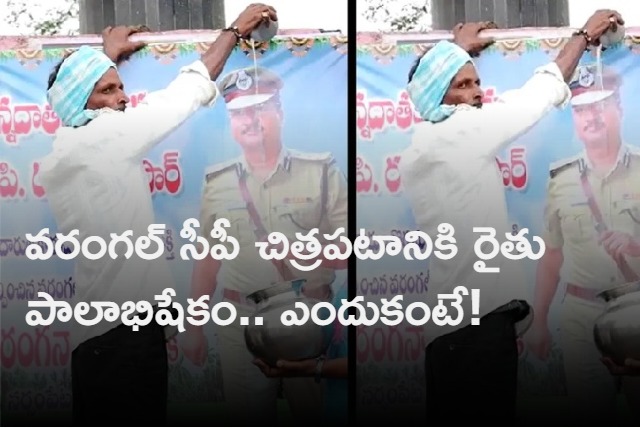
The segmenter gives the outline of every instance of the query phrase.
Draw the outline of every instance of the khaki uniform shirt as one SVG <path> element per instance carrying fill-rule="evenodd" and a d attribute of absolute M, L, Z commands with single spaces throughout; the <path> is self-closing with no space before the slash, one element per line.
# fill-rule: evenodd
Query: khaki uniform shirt
<path fill-rule="evenodd" d="M 246 184 L 267 233 L 280 232 L 286 235 L 290 244 L 297 241 L 296 233 L 305 234 L 313 228 L 319 228 L 316 238 L 322 241 L 322 234 L 333 234 L 339 228 L 344 228 L 347 237 L 348 190 L 345 178 L 330 153 L 307 153 L 284 149 L 281 153 L 277 167 L 264 181 L 252 175 L 243 157 L 219 164 L 207 169 L 200 213 L 201 235 L 208 238 L 210 245 L 219 244 L 209 234 L 216 219 L 225 218 L 232 224 L 227 230 L 228 235 L 237 239 L 240 247 L 239 255 L 234 260 L 223 260 L 217 282 L 220 286 L 248 294 L 283 280 L 271 260 L 264 260 L 255 244 L 256 240 L 255 228 L 240 190 L 239 181 L 241 174 L 247 174 Z M 307 272 L 296 269 L 287 261 L 288 267 L 295 277 L 306 279 L 305 287 L 312 288 L 333 283 L 335 277 L 334 270 L 321 267 Z M 323 188 L 327 192 L 323 199 Z"/>
<path fill-rule="evenodd" d="M 640 235 L 640 149 L 623 145 L 616 166 L 603 177 L 599 177 L 592 168 L 585 153 L 556 162 L 551 167 L 545 213 L 545 242 L 548 249 L 562 248 L 565 261 L 567 282 L 591 289 L 602 290 L 627 282 L 615 263 L 599 243 L 599 233 L 595 230 L 596 224 L 581 184 L 581 174 L 586 174 L 593 190 L 593 194 L 608 230 L 621 232 L 636 236 Z M 629 266 L 636 272 L 640 272 L 640 259 L 626 256 Z"/>

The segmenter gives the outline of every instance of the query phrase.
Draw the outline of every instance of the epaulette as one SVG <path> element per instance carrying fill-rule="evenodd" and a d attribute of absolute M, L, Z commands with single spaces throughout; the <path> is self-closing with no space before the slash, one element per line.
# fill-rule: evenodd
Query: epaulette
<path fill-rule="evenodd" d="M 629 166 L 630 160 L 631 162 L 631 157 L 640 157 L 640 148 L 636 146 L 627 145 L 627 149 L 623 159 L 623 162 L 625 166 Z"/>
<path fill-rule="evenodd" d="M 333 154 L 330 152 L 305 152 L 294 150 L 289 149 L 288 152 L 289 156 L 294 159 L 309 161 L 314 162 L 329 162 L 333 161 Z"/>
<path fill-rule="evenodd" d="M 205 181 L 208 182 L 212 179 L 221 174 L 229 170 L 238 168 L 240 166 L 240 162 L 236 159 L 232 159 L 226 161 L 215 164 L 206 168 L 205 171 Z"/>
<path fill-rule="evenodd" d="M 550 178 L 554 178 L 561 172 L 573 166 L 581 164 L 581 155 L 577 155 L 572 157 L 559 160 L 551 163 L 550 168 Z"/>

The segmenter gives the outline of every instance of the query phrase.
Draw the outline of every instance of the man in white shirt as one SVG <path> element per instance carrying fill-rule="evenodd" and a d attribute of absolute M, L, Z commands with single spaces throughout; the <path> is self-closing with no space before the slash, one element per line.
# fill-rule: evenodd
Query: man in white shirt
<path fill-rule="evenodd" d="M 240 38 L 246 37 L 266 19 L 278 20 L 274 9 L 262 4 L 253 4 L 242 12 L 230 28 L 225 29 L 199 60 L 182 68 L 178 76 L 164 89 L 149 94 L 137 108 L 125 109 L 128 100 L 115 65 L 145 45 L 127 39 L 135 30 L 125 27 L 107 28 L 103 33 L 104 53 L 84 45 L 66 58 L 54 70 L 49 82 L 48 99 L 63 125 L 56 135 L 52 151 L 41 163 L 41 178 L 60 233 L 66 233 L 78 228 L 80 242 L 91 236 L 99 236 L 108 243 L 111 239 L 110 234 L 121 234 L 128 230 L 133 232 L 132 241 L 149 233 L 148 227 L 155 223 L 152 202 L 142 165 L 143 156 L 203 106 L 212 106 L 218 95 L 215 81 Z M 71 319 L 70 325 L 72 340 L 72 383 L 74 424 L 91 425 L 97 422 L 109 425 L 135 424 L 164 425 L 166 418 L 168 367 L 164 329 L 154 318 L 151 322 L 135 331 L 118 319 L 113 322 L 102 321 L 86 328 Z M 127 301 L 147 301 L 156 305 L 155 299 L 165 288 L 174 286 L 166 261 L 161 257 L 148 261 L 135 254 L 129 259 L 124 258 L 125 246 L 116 247 L 119 257 L 113 261 L 107 254 L 93 261 L 80 254 L 75 260 L 76 304 L 80 302 L 114 302 L 120 306 Z M 152 242 L 146 253 L 152 254 L 158 247 Z M 94 309 L 84 319 L 93 319 L 96 315 Z M 89 246 L 92 253 L 98 252 L 97 246 Z M 153 314 L 141 313 L 141 320 Z"/>
<path fill-rule="evenodd" d="M 480 80 L 470 56 L 477 54 L 492 42 L 478 37 L 479 32 L 491 26 L 485 24 L 461 24 L 454 29 L 454 43 L 444 41 L 437 44 L 421 58 L 410 72 L 408 90 L 416 110 L 425 121 L 416 126 L 411 146 L 402 154 L 401 171 L 405 193 L 411 204 L 417 227 L 435 240 L 440 223 L 448 223 L 454 227 L 458 253 L 449 260 L 429 259 L 430 281 L 427 302 L 432 309 L 437 305 L 439 293 L 451 294 L 457 286 L 480 290 L 479 325 L 471 325 L 471 298 L 463 298 L 464 320 L 457 326 L 438 326 L 432 323 L 427 324 L 425 334 L 427 345 L 425 362 L 427 418 L 434 423 L 461 425 L 510 425 L 515 423 L 518 354 L 516 341 L 521 332 L 521 323 L 531 316 L 524 276 L 519 263 L 499 256 L 487 262 L 487 267 L 499 267 L 499 273 L 478 273 L 474 268 L 479 260 L 474 251 L 474 243 L 481 236 L 473 231 L 473 227 L 490 227 L 496 230 L 496 240 L 505 241 L 505 234 L 511 232 L 502 182 L 495 158 L 498 152 L 530 129 L 555 106 L 564 106 L 571 96 L 567 84 L 588 44 L 597 44 L 599 37 L 612 26 L 623 21 L 616 11 L 597 11 L 582 29 L 574 34 L 554 61 L 538 69 L 520 89 L 505 93 L 500 101 L 483 106 Z M 456 308 L 450 308 L 451 316 L 456 317 Z M 487 254 L 492 248 L 483 248 Z"/>

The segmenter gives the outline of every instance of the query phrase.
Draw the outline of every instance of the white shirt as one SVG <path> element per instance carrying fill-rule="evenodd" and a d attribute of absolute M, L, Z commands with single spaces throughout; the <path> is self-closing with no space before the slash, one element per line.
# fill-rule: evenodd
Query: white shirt
<path fill-rule="evenodd" d="M 52 152 L 41 161 L 40 177 L 46 190 L 48 201 L 57 222 L 59 233 L 67 234 L 77 228 L 80 242 L 90 236 L 100 236 L 109 244 L 111 233 L 120 234 L 128 230 L 133 230 L 132 241 L 148 234 L 148 227 L 155 223 L 151 194 L 142 164 L 143 156 L 200 108 L 213 105 L 218 95 L 218 90 L 201 60 L 180 69 L 180 74 L 164 89 L 148 94 L 142 103 L 123 112 L 107 109 L 86 125 L 78 128 L 64 127 L 57 132 Z M 168 287 L 175 287 L 164 255 L 148 262 L 134 254 L 128 260 L 122 256 L 114 260 L 107 255 L 97 260 L 89 260 L 80 254 L 74 259 L 76 291 L 73 306 L 79 302 L 109 301 L 121 305 L 125 302 L 145 300 L 158 305 L 154 297 Z M 120 324 L 120 320 L 113 323 L 102 322 L 90 327 L 79 326 L 71 320 L 72 349 L 87 340 L 105 333 Z M 117 254 L 124 255 L 125 246 L 121 244 Z M 147 253 L 153 253 L 157 247 L 153 242 Z M 97 252 L 97 244 L 91 251 Z M 93 318 L 91 312 L 86 318 Z"/>
<path fill-rule="evenodd" d="M 439 260 L 434 254 L 428 259 L 430 274 L 427 303 L 432 310 L 438 303 L 437 295 L 443 293 L 450 294 L 459 284 L 469 289 L 480 289 L 479 318 L 514 299 L 529 300 L 521 263 L 498 257 L 486 262 L 487 267 L 500 267 L 500 273 L 479 273 L 474 270 L 474 263 L 479 260 L 474 251 L 474 243 L 481 235 L 473 232 L 473 227 L 493 227 L 500 243 L 506 241 L 505 233 L 511 233 L 502 178 L 497 166 L 496 157 L 501 150 L 531 128 L 555 106 L 566 105 L 572 95 L 557 65 L 553 62 L 536 70 L 533 77 L 520 89 L 506 92 L 499 101 L 485 105 L 480 109 L 465 105 L 458 107 L 452 116 L 440 123 L 421 122 L 417 125 L 409 148 L 402 153 L 400 168 L 405 194 L 410 203 L 418 229 L 428 234 L 435 244 L 439 224 L 448 223 L 454 227 L 458 254 L 450 260 Z M 430 320 L 425 326 L 425 338 L 428 344 L 434 339 L 470 324 L 472 309 L 470 296 L 463 296 L 464 320 L 457 326 L 437 326 Z M 455 319 L 458 315 L 453 307 L 450 314 Z M 443 301 L 448 307 L 451 302 Z"/>

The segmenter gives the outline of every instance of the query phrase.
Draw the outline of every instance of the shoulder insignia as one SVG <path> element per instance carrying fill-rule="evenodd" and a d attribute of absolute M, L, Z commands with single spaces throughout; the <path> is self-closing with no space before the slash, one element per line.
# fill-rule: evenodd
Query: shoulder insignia
<path fill-rule="evenodd" d="M 631 158 L 635 158 L 640 157 L 640 148 L 636 146 L 628 145 L 625 146 L 626 150 L 623 157 L 623 163 L 625 167 L 629 167 L 631 160 Z"/>
<path fill-rule="evenodd" d="M 567 169 L 573 166 L 580 166 L 581 162 L 581 156 L 577 155 L 569 158 L 562 159 L 558 161 L 552 162 L 550 166 L 550 178 L 555 178 L 558 174 Z"/>
<path fill-rule="evenodd" d="M 288 154 L 291 158 L 299 160 L 314 162 L 333 162 L 333 154 L 330 152 L 306 152 L 295 150 L 288 149 Z"/>
<path fill-rule="evenodd" d="M 207 182 L 219 175 L 230 170 L 235 170 L 241 163 L 236 159 L 232 159 L 226 161 L 215 164 L 210 166 L 205 169 L 205 181 Z"/>
<path fill-rule="evenodd" d="M 627 153 L 628 153 L 633 156 L 640 156 L 640 147 L 639 147 L 632 145 L 628 145 L 627 148 Z"/>

